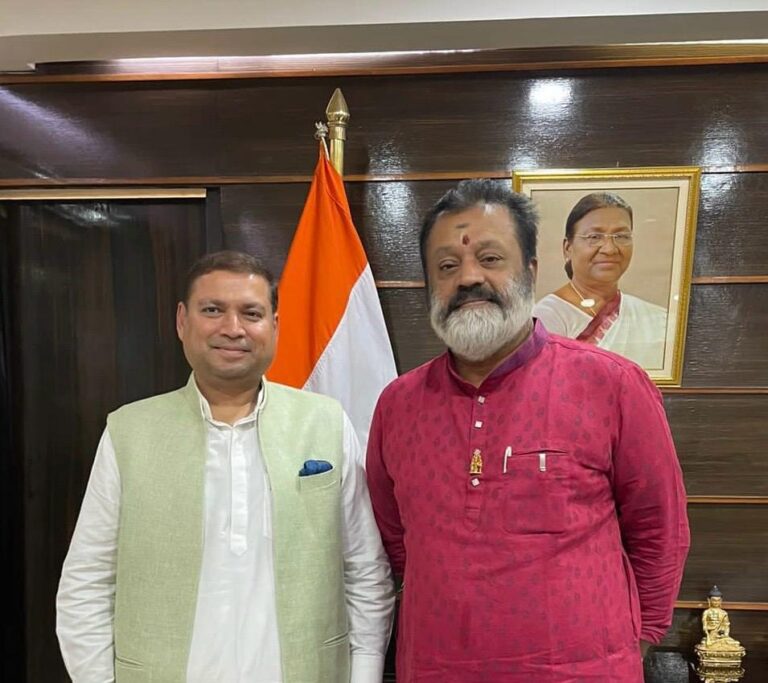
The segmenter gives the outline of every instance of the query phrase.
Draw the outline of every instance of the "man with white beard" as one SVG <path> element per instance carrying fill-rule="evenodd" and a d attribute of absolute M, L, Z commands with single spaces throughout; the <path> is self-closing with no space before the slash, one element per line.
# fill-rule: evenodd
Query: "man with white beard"
<path fill-rule="evenodd" d="M 536 215 L 528 199 L 493 181 L 469 180 L 444 195 L 426 215 L 419 239 L 433 329 L 450 350 L 389 384 L 378 401 L 368 446 L 367 475 L 375 514 L 395 575 L 404 579 L 397 648 L 397 683 L 511 683 L 585 681 L 642 683 L 642 653 L 663 636 L 670 623 L 689 543 L 685 491 L 659 392 L 636 364 L 595 347 L 552 335 L 531 317 L 536 269 Z"/>

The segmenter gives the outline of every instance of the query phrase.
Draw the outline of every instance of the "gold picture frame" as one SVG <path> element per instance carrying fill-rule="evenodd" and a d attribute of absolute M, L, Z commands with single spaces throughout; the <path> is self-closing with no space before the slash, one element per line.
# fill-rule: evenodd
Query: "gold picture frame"
<path fill-rule="evenodd" d="M 621 276 L 622 303 L 612 323 L 619 332 L 604 335 L 597 344 L 638 361 L 658 386 L 680 386 L 690 293 L 701 172 L 698 167 L 649 167 L 620 169 L 539 170 L 514 172 L 513 189 L 530 197 L 537 206 L 540 216 L 539 243 L 539 267 L 536 294 L 537 302 L 569 281 L 563 270 L 564 261 L 563 246 L 566 219 L 571 209 L 583 196 L 598 192 L 615 193 L 633 208 L 633 241 L 629 267 Z M 637 351 L 641 334 L 631 335 L 630 320 L 643 320 L 644 331 L 653 325 L 659 329 L 645 350 Z M 643 310 L 654 311 L 653 317 L 641 318 Z M 629 318 L 632 305 L 639 312 L 636 318 Z M 622 347 L 621 338 L 633 340 Z M 623 307 L 626 312 L 625 320 L 621 322 Z M 581 313 L 577 308 L 574 319 Z"/>

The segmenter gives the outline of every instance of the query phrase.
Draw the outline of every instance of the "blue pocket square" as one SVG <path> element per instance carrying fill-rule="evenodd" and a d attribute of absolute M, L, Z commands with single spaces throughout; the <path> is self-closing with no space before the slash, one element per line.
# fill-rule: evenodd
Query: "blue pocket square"
<path fill-rule="evenodd" d="M 321 460 L 309 460 L 304 463 L 303 467 L 299 472 L 300 477 L 315 475 L 331 470 L 334 467 L 329 462 Z"/>

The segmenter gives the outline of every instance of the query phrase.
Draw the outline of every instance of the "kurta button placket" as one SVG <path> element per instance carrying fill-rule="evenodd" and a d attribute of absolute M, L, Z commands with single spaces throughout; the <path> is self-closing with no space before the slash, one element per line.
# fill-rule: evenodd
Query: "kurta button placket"
<path fill-rule="evenodd" d="M 470 417 L 471 427 L 470 442 L 470 457 L 469 466 L 467 471 L 469 475 L 466 487 L 466 505 L 465 510 L 469 522 L 474 526 L 479 525 L 481 511 L 483 506 L 484 492 L 485 488 L 482 484 L 482 476 L 485 468 L 488 464 L 486 455 L 484 425 L 484 412 L 486 399 L 485 395 L 478 395 L 472 398 Z"/>

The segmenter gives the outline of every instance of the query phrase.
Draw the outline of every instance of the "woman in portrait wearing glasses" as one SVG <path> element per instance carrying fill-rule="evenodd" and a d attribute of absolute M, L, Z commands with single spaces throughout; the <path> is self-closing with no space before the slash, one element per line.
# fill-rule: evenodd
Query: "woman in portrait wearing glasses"
<path fill-rule="evenodd" d="M 619 280 L 630 265 L 633 252 L 633 215 L 631 206 L 616 194 L 602 192 L 585 195 L 571 210 L 566 222 L 563 251 L 568 282 L 553 293 L 545 296 L 534 306 L 534 316 L 540 319 L 550 332 L 590 343 L 622 355 L 649 369 L 662 367 L 663 361 L 667 314 L 666 309 L 621 291 Z"/>

